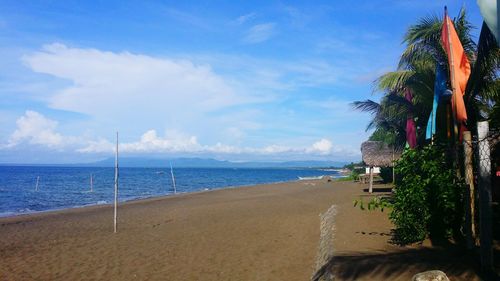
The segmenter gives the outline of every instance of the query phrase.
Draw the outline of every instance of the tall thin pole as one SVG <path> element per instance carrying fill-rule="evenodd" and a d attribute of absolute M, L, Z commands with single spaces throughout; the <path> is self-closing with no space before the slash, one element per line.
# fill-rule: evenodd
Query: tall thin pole
<path fill-rule="evenodd" d="M 41 177 L 37 176 L 36 184 L 35 189 L 35 191 L 38 191 L 39 187 L 39 178 Z"/>
<path fill-rule="evenodd" d="M 116 142 L 115 161 L 115 171 L 114 190 L 114 233 L 118 232 L 117 231 L 117 205 L 118 185 L 118 175 L 119 177 L 118 168 L 118 132 L 116 132 Z"/>
<path fill-rule="evenodd" d="M 467 245 L 468 249 L 472 249 L 476 245 L 475 240 L 476 240 L 475 227 L 475 192 L 474 181 L 473 168 L 472 157 L 473 157 L 471 131 L 464 131 L 463 134 L 464 165 L 465 175 L 465 181 L 468 186 L 468 196 L 465 196 L 466 206 L 466 215 L 465 217 L 466 225 L 465 229 L 467 241 Z"/>
<path fill-rule="evenodd" d="M 395 184 L 395 145 L 393 146 L 392 157 L 392 184 Z"/>
<path fill-rule="evenodd" d="M 91 172 L 90 177 L 90 192 L 93 192 L 93 175 Z"/>
<path fill-rule="evenodd" d="M 176 188 L 175 179 L 173 171 L 172 163 L 170 161 L 171 174 L 174 191 L 174 194 L 176 194 Z"/>
<path fill-rule="evenodd" d="M 448 53 L 449 51 L 450 65 L 450 76 L 452 91 L 453 92 L 452 97 L 454 100 L 453 104 L 456 106 L 456 95 L 455 80 L 454 65 L 453 52 L 453 48 L 451 39 L 450 34 L 450 28 L 448 18 L 449 18 L 447 12 L 447 8 L 445 5 L 445 17 L 444 19 L 446 23 L 447 31 L 447 35 L 449 47 Z M 454 123 L 454 138 L 457 138 L 458 134 L 458 128 L 456 120 L 456 113 L 456 108 L 454 108 L 451 109 L 455 112 L 455 114 L 452 114 Z"/>
<path fill-rule="evenodd" d="M 369 171 L 370 172 L 369 177 L 370 182 L 369 183 L 369 193 L 371 194 L 373 191 L 373 171 L 374 167 L 370 166 Z"/>
<path fill-rule="evenodd" d="M 489 125 L 487 121 L 477 122 L 477 130 L 479 142 L 478 144 L 479 164 L 479 175 L 478 179 L 479 189 L 479 220 L 480 250 L 481 268 L 483 272 L 487 274 L 491 273 L 493 268 L 492 231 L 492 213 L 491 174 L 491 158 L 489 142 L 487 138 L 489 130 Z"/>

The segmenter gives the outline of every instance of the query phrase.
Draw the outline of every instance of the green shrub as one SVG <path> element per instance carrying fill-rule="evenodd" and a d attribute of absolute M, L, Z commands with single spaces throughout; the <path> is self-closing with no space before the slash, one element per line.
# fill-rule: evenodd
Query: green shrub
<path fill-rule="evenodd" d="M 395 169 L 398 176 L 396 183 L 393 201 L 393 208 L 390 214 L 390 219 L 395 225 L 395 240 L 403 245 L 423 240 L 428 236 L 434 240 L 449 239 L 453 234 L 457 234 L 463 218 L 463 194 L 464 186 L 456 176 L 455 170 L 449 167 L 446 162 L 444 151 L 435 146 L 427 146 L 420 150 L 408 150 L 403 153 L 401 159 L 397 161 Z"/>
<path fill-rule="evenodd" d="M 389 183 L 393 181 L 393 168 L 391 167 L 383 167 L 381 168 L 380 169 L 380 176 L 382 179 L 384 183 Z"/>

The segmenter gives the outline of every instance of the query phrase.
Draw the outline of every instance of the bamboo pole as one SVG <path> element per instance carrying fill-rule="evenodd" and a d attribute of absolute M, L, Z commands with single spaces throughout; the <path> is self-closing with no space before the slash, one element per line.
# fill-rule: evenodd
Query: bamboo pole
<path fill-rule="evenodd" d="M 90 177 L 90 192 L 93 192 L 93 175 L 91 172 Z"/>
<path fill-rule="evenodd" d="M 173 171 L 172 163 L 170 161 L 171 174 L 173 186 L 174 192 L 175 195 L 176 193 L 176 186 L 175 179 Z"/>
<path fill-rule="evenodd" d="M 472 150 L 471 131 L 464 131 L 463 134 L 464 161 L 465 181 L 468 187 L 468 196 L 465 197 L 466 201 L 466 226 L 467 248 L 472 249 L 476 245 L 475 220 L 475 191 L 473 174 L 472 157 Z"/>
<path fill-rule="evenodd" d="M 453 49 L 452 42 L 450 36 L 450 27 L 448 19 L 447 21 L 448 16 L 447 12 L 447 8 L 445 5 L 445 17 L 444 19 L 446 23 L 447 29 L 447 35 L 449 46 L 450 69 L 450 76 L 452 91 L 452 100 L 453 98 L 455 102 L 451 103 L 456 105 L 456 98 L 455 77 L 454 68 Z M 454 131 L 454 139 L 455 137 L 454 143 L 455 145 L 456 139 L 458 136 L 458 129 L 456 117 L 456 108 L 452 108 L 452 112 L 454 109 L 454 114 L 452 114 L 453 119 Z"/>
<path fill-rule="evenodd" d="M 118 132 L 116 132 L 116 142 L 115 161 L 115 169 L 114 188 L 114 233 L 118 232 L 117 231 L 117 208 L 118 182 L 118 175 L 119 177 L 118 168 Z"/>

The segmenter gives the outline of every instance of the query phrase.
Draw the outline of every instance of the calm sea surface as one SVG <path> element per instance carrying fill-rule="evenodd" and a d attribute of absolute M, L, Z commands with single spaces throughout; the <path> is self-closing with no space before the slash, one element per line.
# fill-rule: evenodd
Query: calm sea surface
<path fill-rule="evenodd" d="M 0 216 L 10 216 L 28 213 L 110 203 L 113 199 L 114 183 L 114 168 L 78 167 L 43 167 L 13 166 L 0 166 Z M 340 176 L 337 172 L 311 169 L 272 169 L 262 168 L 258 169 L 242 168 L 238 169 L 222 168 L 179 168 L 174 170 L 177 193 L 184 193 L 212 189 L 297 180 L 299 176 L 304 177 L 327 175 L 334 177 Z M 125 201 L 142 198 L 169 195 L 174 193 L 170 170 L 166 168 L 120 168 L 119 187 L 119 201 Z M 93 174 L 93 192 L 90 191 L 90 174 Z M 37 191 L 36 187 L 37 177 L 39 178 Z"/>

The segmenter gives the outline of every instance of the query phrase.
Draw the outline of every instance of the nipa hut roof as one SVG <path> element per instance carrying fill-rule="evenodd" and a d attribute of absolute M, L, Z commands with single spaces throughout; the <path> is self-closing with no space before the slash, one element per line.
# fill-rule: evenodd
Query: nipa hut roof
<path fill-rule="evenodd" d="M 400 158 L 402 152 L 395 151 L 385 143 L 378 141 L 367 141 L 361 144 L 362 159 L 366 165 L 376 167 L 374 166 L 385 167 L 392 167 L 394 161 Z"/>

